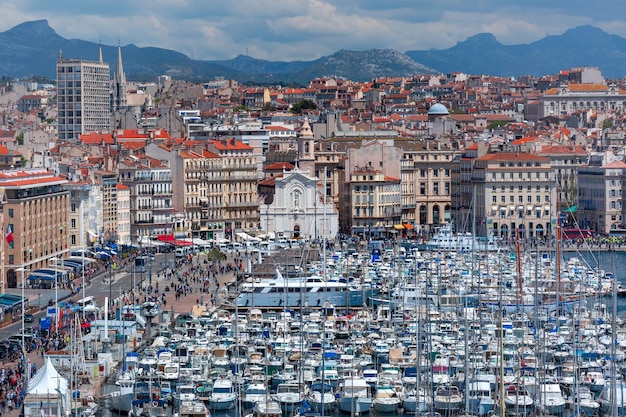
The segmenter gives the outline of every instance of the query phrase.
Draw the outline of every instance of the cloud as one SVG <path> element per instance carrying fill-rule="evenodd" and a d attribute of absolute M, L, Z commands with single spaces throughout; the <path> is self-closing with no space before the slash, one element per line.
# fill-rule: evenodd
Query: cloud
<path fill-rule="evenodd" d="M 626 38 L 626 22 L 617 18 L 626 12 L 626 3 L 621 0 L 603 0 L 601 7 L 591 7 L 587 0 L 507 0 L 438 0 L 252 0 L 216 1 L 168 0 L 109 0 L 104 3 L 70 0 L 0 0 L 0 30 L 7 30 L 23 21 L 47 19 L 60 36 L 113 45 L 119 43 L 166 48 L 182 52 L 195 59 L 226 59 L 245 53 L 255 57 L 276 60 L 310 60 L 343 49 L 364 50 L 374 48 L 392 48 L 400 51 L 436 48 L 445 49 L 479 32 L 491 32 L 503 44 L 532 43 L 548 34 L 559 34 L 575 26 L 590 24 Z"/>

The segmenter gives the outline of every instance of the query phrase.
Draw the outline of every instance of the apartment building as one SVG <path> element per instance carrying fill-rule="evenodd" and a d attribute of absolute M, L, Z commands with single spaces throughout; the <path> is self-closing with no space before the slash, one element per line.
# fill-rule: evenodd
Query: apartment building
<path fill-rule="evenodd" d="M 395 230 L 394 225 L 399 224 L 401 219 L 400 179 L 386 176 L 382 171 L 369 166 L 356 167 L 351 171 L 348 187 L 350 198 L 351 215 L 349 227 L 353 235 L 359 235 L 367 239 L 386 237 Z"/>
<path fill-rule="evenodd" d="M 223 220 L 223 229 L 226 238 L 233 238 L 235 233 L 258 229 L 259 219 L 259 203 L 257 195 L 257 170 L 256 159 L 253 154 L 254 148 L 234 138 L 219 140 L 209 140 L 206 146 L 209 152 L 220 157 L 221 164 L 219 168 L 221 184 L 221 193 Z"/>
<path fill-rule="evenodd" d="M 94 242 L 94 237 L 97 236 L 98 230 L 96 223 L 95 210 L 92 210 L 93 195 L 95 186 L 91 181 L 81 181 L 79 182 L 69 182 L 64 186 L 70 192 L 69 229 L 68 228 L 70 249 L 78 249 L 85 248 Z"/>
<path fill-rule="evenodd" d="M 487 149 L 482 145 L 470 147 L 463 157 L 457 160 L 453 176 L 452 222 L 457 231 L 473 231 L 474 225 L 477 234 L 485 236 L 493 234 L 508 239 L 540 238 L 552 234 L 556 224 L 556 197 L 555 176 L 548 157 L 527 153 L 509 152 L 504 151 L 484 153 Z"/>
<path fill-rule="evenodd" d="M 569 84 L 562 84 L 557 88 L 553 88 L 545 91 L 545 93 L 537 98 L 538 119 L 551 116 L 558 117 L 565 114 L 571 114 L 577 111 L 591 110 L 600 111 L 623 111 L 626 107 L 626 91 L 622 89 L 613 83 L 608 85 L 596 83 L 579 84 L 571 83 Z"/>
<path fill-rule="evenodd" d="M 98 233 L 99 243 L 103 244 L 107 242 L 118 242 L 118 200 L 117 195 L 118 175 L 114 172 L 102 170 L 98 170 L 94 172 L 94 184 L 100 189 L 100 212 L 98 228 Z"/>
<path fill-rule="evenodd" d="M 401 163 L 401 193 L 402 223 L 411 225 L 419 233 L 429 232 L 432 226 L 450 222 L 452 175 L 451 164 L 459 152 L 448 146 L 442 146 L 438 143 L 433 143 L 426 141 L 423 146 L 416 148 L 404 148 Z"/>
<path fill-rule="evenodd" d="M 123 184 L 117 183 L 117 239 L 117 243 L 121 245 L 131 245 L 132 243 L 130 207 L 130 188 Z"/>
<path fill-rule="evenodd" d="M 56 67 L 57 86 L 58 124 L 58 138 L 62 141 L 76 141 L 80 134 L 99 131 L 110 131 L 111 118 L 110 91 L 110 73 L 109 64 L 101 61 L 90 61 L 71 59 L 65 59 L 59 55 Z"/>
<path fill-rule="evenodd" d="M 4 190 L 6 201 L 3 207 L 4 213 L 4 230 L 11 229 L 14 240 L 6 245 L 3 241 L 4 251 L 3 275 L 7 281 L 2 283 L 2 293 L 5 288 L 18 288 L 22 283 L 22 276 L 27 277 L 29 271 L 48 267 L 52 259 L 66 257 L 69 250 L 68 228 L 69 192 L 65 189 L 66 179 L 59 177 L 44 169 L 28 169 L 24 170 L 0 171 L 0 185 Z"/>
<path fill-rule="evenodd" d="M 173 209 L 172 174 L 170 167 L 162 161 L 145 155 L 129 156 L 122 159 L 119 164 L 119 182 L 129 187 L 130 191 L 130 200 L 131 238 L 132 242 L 146 241 L 159 235 L 172 233 L 172 213 Z"/>
<path fill-rule="evenodd" d="M 578 196 L 577 217 L 580 228 L 591 229 L 600 234 L 610 234 L 612 230 L 621 229 L 622 221 L 622 179 L 626 173 L 626 164 L 620 160 L 609 161 L 606 154 L 595 154 L 590 157 L 589 165 L 578 167 Z"/>

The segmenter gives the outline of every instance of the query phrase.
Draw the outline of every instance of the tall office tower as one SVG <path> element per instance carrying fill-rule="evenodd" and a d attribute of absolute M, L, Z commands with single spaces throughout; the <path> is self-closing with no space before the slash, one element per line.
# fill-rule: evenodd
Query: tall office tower
<path fill-rule="evenodd" d="M 103 62 L 100 54 L 99 61 L 90 61 L 71 59 L 64 59 L 60 53 L 57 62 L 57 91 L 58 113 L 58 137 L 60 141 L 76 141 L 80 134 L 98 131 L 110 131 L 111 113 L 110 70 L 108 63 Z"/>

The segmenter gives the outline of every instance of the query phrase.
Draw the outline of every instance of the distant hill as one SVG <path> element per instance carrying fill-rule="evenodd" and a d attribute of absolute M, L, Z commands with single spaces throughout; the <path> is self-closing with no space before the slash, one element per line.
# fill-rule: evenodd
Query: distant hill
<path fill-rule="evenodd" d="M 311 61 L 273 62 L 240 55 L 234 59 L 221 61 L 207 61 L 193 60 L 180 52 L 154 47 L 138 47 L 131 44 L 122 47 L 124 70 L 129 80 L 151 80 L 158 75 L 166 74 L 176 78 L 194 81 L 206 81 L 218 75 L 244 82 L 267 83 L 294 83 L 307 84 L 312 78 L 328 75 L 342 76 L 354 80 L 363 81 L 382 76 L 398 76 L 419 73 L 436 73 L 437 71 L 421 66 L 400 52 L 390 50 L 354 51 L 340 51 L 332 55 Z M 61 37 L 51 28 L 45 19 L 23 23 L 0 34 L 0 74 L 13 77 L 44 76 L 54 79 L 56 61 L 61 50 L 64 58 L 97 60 L 99 44 Z M 109 62 L 113 73 L 117 59 L 117 46 L 101 45 L 104 61 Z"/>
<path fill-rule="evenodd" d="M 626 75 L 626 39 L 590 26 L 581 26 L 558 36 L 550 36 L 527 45 L 501 45 L 492 34 L 477 34 L 447 50 L 409 51 L 405 54 L 391 49 L 377 49 L 362 51 L 341 50 L 331 55 L 310 61 L 268 61 L 241 55 L 229 60 L 204 61 L 191 59 L 184 54 L 171 50 L 153 47 L 140 47 L 130 44 L 122 47 L 124 69 L 128 80 L 152 80 L 158 75 L 170 75 L 174 78 L 197 82 L 209 80 L 217 76 L 234 79 L 242 83 L 307 84 L 313 77 L 338 76 L 357 81 L 367 81 L 377 77 L 458 72 L 507 76 L 553 74 L 563 69 L 582 66 L 598 66 L 606 77 L 620 77 Z M 55 79 L 56 61 L 60 52 L 64 58 L 97 60 L 100 44 L 76 39 L 66 39 L 58 35 L 44 19 L 20 24 L 0 34 L 0 75 L 21 78 L 37 75 Z M 117 58 L 117 46 L 101 45 L 104 60 L 109 63 L 113 73 Z"/>
<path fill-rule="evenodd" d="M 446 73 L 459 71 L 470 74 L 487 74 L 505 76 L 533 75 L 538 76 L 558 73 L 560 70 L 586 66 L 599 67 L 605 77 L 618 78 L 626 75 L 626 40 L 616 35 L 610 35 L 600 29 L 590 26 L 581 26 L 569 30 L 559 36 L 548 36 L 533 43 L 507 46 L 500 44 L 492 34 L 484 33 L 473 36 L 451 48 L 445 50 L 407 51 L 406 55 L 415 60 Z"/>

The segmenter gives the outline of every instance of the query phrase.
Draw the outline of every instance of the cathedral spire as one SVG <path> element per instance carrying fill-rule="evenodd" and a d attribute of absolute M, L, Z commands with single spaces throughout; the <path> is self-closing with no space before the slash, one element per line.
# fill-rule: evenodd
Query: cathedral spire
<path fill-rule="evenodd" d="M 119 109 L 127 106 L 126 87 L 126 80 L 123 68 L 121 46 L 118 39 L 118 53 L 115 73 L 114 76 L 115 98 L 114 96 L 115 104 L 115 108 Z"/>

